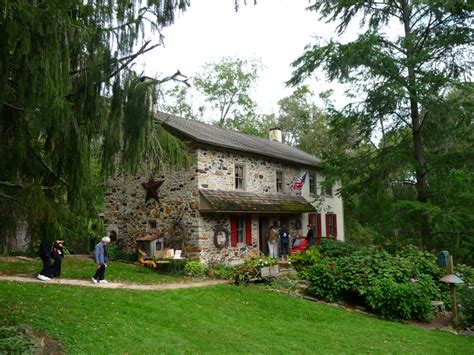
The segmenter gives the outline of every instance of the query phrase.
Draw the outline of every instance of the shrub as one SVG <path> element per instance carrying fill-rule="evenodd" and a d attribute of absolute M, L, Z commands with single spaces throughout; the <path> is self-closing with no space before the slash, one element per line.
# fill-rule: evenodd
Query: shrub
<path fill-rule="evenodd" d="M 320 254 L 317 247 L 313 246 L 304 252 L 298 252 L 290 256 L 289 260 L 290 260 L 292 266 L 298 271 L 302 271 L 307 267 L 316 264 L 321 258 Z"/>
<path fill-rule="evenodd" d="M 343 276 L 340 268 L 337 264 L 333 263 L 326 259 L 323 259 L 306 269 L 303 273 L 304 278 L 309 282 L 308 290 L 317 297 L 330 302 L 341 300 L 343 289 Z"/>
<path fill-rule="evenodd" d="M 193 277 L 203 277 L 205 274 L 205 267 L 201 262 L 197 261 L 189 261 L 185 264 L 184 269 L 184 273 Z"/>
<path fill-rule="evenodd" d="M 348 256 L 352 254 L 357 248 L 351 244 L 345 242 L 337 241 L 329 239 L 330 240 L 322 239 L 317 248 L 322 256 L 329 257 L 337 257 Z"/>
<path fill-rule="evenodd" d="M 425 285 L 412 282 L 398 283 L 390 279 L 380 279 L 374 286 L 369 289 L 366 295 L 367 303 L 372 310 L 386 318 L 395 319 L 402 319 L 406 320 L 413 319 L 417 319 L 423 321 L 427 321 L 431 320 L 432 316 L 431 300 L 429 296 L 425 291 Z"/>
<path fill-rule="evenodd" d="M 461 290 L 459 297 L 459 301 L 461 305 L 460 310 L 461 317 L 462 323 L 465 327 L 474 327 L 474 286 L 464 286 Z"/>
<path fill-rule="evenodd" d="M 474 286 L 474 268 L 470 266 L 462 264 L 455 264 L 454 267 L 455 274 L 462 279 L 467 286 Z"/>
<path fill-rule="evenodd" d="M 263 256 L 258 257 L 253 257 L 248 259 L 242 264 L 236 267 L 234 271 L 233 277 L 236 284 L 246 284 L 251 280 L 258 277 L 261 268 L 269 266 L 278 264 L 278 260 Z"/>
<path fill-rule="evenodd" d="M 132 261 L 132 262 L 137 260 L 137 256 L 136 253 L 130 254 L 124 251 L 123 249 L 119 250 L 117 248 L 115 245 L 110 245 L 107 247 L 107 251 L 110 259 L 115 260 Z"/>
<path fill-rule="evenodd" d="M 33 345 L 32 340 L 20 331 L 18 327 L 1 325 L 0 328 L 0 354 L 22 354 L 31 353 L 31 349 Z"/>
<path fill-rule="evenodd" d="M 232 279 L 232 278 L 234 274 L 234 268 L 230 266 L 220 264 L 218 265 L 209 265 L 207 269 L 206 270 L 206 274 L 210 277 L 218 279 Z"/>
<path fill-rule="evenodd" d="M 429 320 L 432 316 L 431 300 L 440 300 L 449 306 L 449 294 L 445 285 L 438 281 L 444 272 L 436 265 L 436 258 L 431 254 L 411 248 L 401 251 L 399 255 L 392 255 L 385 251 L 372 248 L 358 248 L 350 247 L 345 249 L 333 241 L 326 241 L 321 252 L 322 259 L 311 266 L 303 267 L 300 276 L 308 280 L 308 290 L 317 297 L 332 302 L 341 300 L 364 305 L 376 313 L 388 318 Z M 347 250 L 352 250 L 350 255 Z"/>

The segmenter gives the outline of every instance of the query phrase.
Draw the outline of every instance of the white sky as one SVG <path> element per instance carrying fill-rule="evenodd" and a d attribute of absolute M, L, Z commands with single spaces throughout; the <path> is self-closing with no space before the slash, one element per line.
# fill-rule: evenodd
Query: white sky
<path fill-rule="evenodd" d="M 284 82 L 291 78 L 290 63 L 303 53 L 305 45 L 315 43 L 315 35 L 328 39 L 334 35 L 334 26 L 318 21 L 318 14 L 304 9 L 309 5 L 308 0 L 258 0 L 257 5 L 253 6 L 253 0 L 248 0 L 248 6 L 244 5 L 242 0 L 239 11 L 235 12 L 232 0 L 192 0 L 190 8 L 184 14 L 180 14 L 173 25 L 164 29 L 165 46 L 157 48 L 143 56 L 139 64 L 139 69 L 144 71 L 145 75 L 162 77 L 172 74 L 178 69 L 189 77 L 200 71 L 203 64 L 216 61 L 225 56 L 244 58 L 260 58 L 264 67 L 258 80 L 254 98 L 258 105 L 260 113 L 277 113 L 277 101 L 282 98 L 291 94 L 292 88 L 286 88 Z M 335 89 L 336 107 L 343 101 L 342 88 L 335 84 L 330 84 L 325 81 L 323 76 L 319 75 L 316 81 L 314 77 L 307 82 L 316 95 L 330 88 Z"/>

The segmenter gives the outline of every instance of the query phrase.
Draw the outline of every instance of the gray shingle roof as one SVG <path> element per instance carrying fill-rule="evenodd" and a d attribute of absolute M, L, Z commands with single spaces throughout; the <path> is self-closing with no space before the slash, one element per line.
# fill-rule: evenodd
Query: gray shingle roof
<path fill-rule="evenodd" d="M 202 212 L 242 212 L 273 213 L 283 213 L 290 214 L 310 212 L 315 212 L 316 210 L 314 206 L 302 196 L 289 195 L 283 194 L 259 194 L 241 191 L 228 191 L 218 190 L 200 189 L 199 192 L 206 200 L 209 205 L 205 206 L 201 205 L 199 209 Z"/>
<path fill-rule="evenodd" d="M 320 164 L 320 159 L 298 149 L 285 144 L 254 136 L 248 135 L 227 129 L 224 129 L 197 121 L 160 112 L 156 114 L 157 119 L 163 122 L 164 127 L 174 133 L 178 133 L 195 141 L 209 145 L 247 152 L 292 163 L 313 166 Z"/>

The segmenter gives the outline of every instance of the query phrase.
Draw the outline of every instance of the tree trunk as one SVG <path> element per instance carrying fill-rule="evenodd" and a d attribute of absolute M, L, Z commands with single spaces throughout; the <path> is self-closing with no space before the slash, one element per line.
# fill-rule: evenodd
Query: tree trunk
<path fill-rule="evenodd" d="M 414 65 L 411 59 L 415 55 L 413 46 L 410 22 L 411 14 L 406 1 L 401 1 L 403 12 L 403 18 L 405 33 L 405 39 L 407 42 L 407 56 L 408 86 L 410 105 L 410 109 L 411 125 L 413 141 L 414 156 L 417 163 L 415 167 L 417 197 L 418 201 L 424 204 L 428 203 L 429 196 L 427 178 L 427 170 L 423 143 L 421 131 L 422 127 L 420 117 L 416 87 L 416 77 Z M 421 221 L 420 238 L 420 249 L 429 249 L 431 246 L 431 228 L 428 209 L 424 208 L 420 216 Z"/>

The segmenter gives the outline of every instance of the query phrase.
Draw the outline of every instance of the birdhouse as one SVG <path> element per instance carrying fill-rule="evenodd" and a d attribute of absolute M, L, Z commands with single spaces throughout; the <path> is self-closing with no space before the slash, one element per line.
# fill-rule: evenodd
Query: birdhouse
<path fill-rule="evenodd" d="M 446 267 L 448 266 L 449 252 L 447 251 L 442 251 L 438 254 L 437 258 L 438 264 L 440 267 Z"/>
<path fill-rule="evenodd" d="M 139 254 L 145 257 L 149 258 L 153 258 L 158 251 L 162 251 L 164 248 L 164 237 L 158 235 L 158 233 L 153 232 L 143 237 L 137 238 L 137 245 Z"/>

